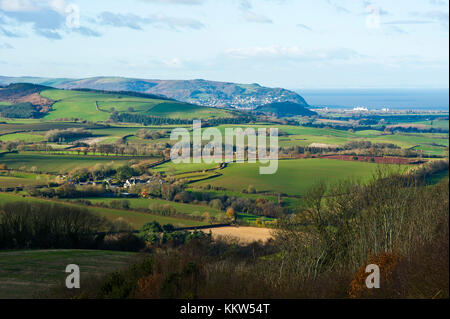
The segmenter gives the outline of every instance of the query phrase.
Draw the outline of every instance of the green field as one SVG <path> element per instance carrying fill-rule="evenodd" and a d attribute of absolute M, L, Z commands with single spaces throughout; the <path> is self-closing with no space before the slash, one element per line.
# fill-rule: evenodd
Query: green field
<path fill-rule="evenodd" d="M 129 210 L 109 209 L 111 208 L 92 207 L 82 206 L 68 203 L 54 200 L 46 200 L 28 197 L 23 197 L 19 195 L 15 195 L 8 193 L 0 193 L 0 204 L 10 202 L 22 201 L 31 202 L 36 202 L 59 203 L 66 205 L 85 208 L 106 218 L 111 221 L 122 218 L 129 222 L 136 229 L 140 229 L 145 224 L 154 221 L 158 221 L 161 225 L 168 224 L 172 224 L 177 227 L 189 227 L 193 226 L 206 225 L 205 222 L 179 218 L 168 217 L 157 215 L 153 215 L 146 213 Z"/>
<path fill-rule="evenodd" d="M 95 94 L 88 92 L 67 91 L 61 90 L 49 90 L 41 92 L 41 96 L 57 101 L 52 107 L 54 110 L 44 117 L 47 120 L 51 120 L 67 118 L 73 118 L 75 117 L 87 120 L 96 121 L 106 121 L 109 117 L 110 114 L 106 112 L 102 112 L 97 110 L 95 105 L 95 101 L 101 98 L 101 94 Z"/>
<path fill-rule="evenodd" d="M 430 121 L 425 121 L 415 122 L 415 124 L 421 124 L 429 126 L 433 128 L 446 129 L 448 130 L 449 128 L 449 121 L 447 120 L 428 120 Z"/>
<path fill-rule="evenodd" d="M 13 141 L 37 142 L 45 141 L 46 139 L 44 135 L 33 134 L 23 133 L 16 133 L 12 134 L 8 134 L 0 136 L 0 141 L 6 142 Z"/>
<path fill-rule="evenodd" d="M 221 210 L 212 208 L 207 206 L 199 205 L 187 204 L 157 199 L 131 198 L 126 200 L 128 200 L 132 209 L 148 209 L 151 204 L 168 205 L 172 206 L 174 208 L 179 212 L 188 215 L 197 216 L 201 216 L 204 212 L 209 212 L 211 216 L 224 216 L 224 214 Z M 100 202 L 109 203 L 112 201 L 118 199 L 110 198 L 86 198 L 90 201 L 95 204 Z"/>
<path fill-rule="evenodd" d="M 24 169 L 28 171 L 35 167 L 37 172 L 60 173 L 66 173 L 76 168 L 88 168 L 98 163 L 105 164 L 112 164 L 116 167 L 128 163 L 131 158 L 127 157 L 122 158 L 111 156 L 79 156 L 74 154 L 72 155 L 58 155 L 36 154 L 29 152 L 21 152 L 17 154 L 11 153 L 0 155 L 0 164 L 6 164 L 9 169 Z"/>
<path fill-rule="evenodd" d="M 418 145 L 429 145 L 433 143 L 440 144 L 442 152 L 437 155 L 440 155 L 449 144 L 448 139 L 448 134 L 436 133 L 412 133 L 408 134 L 404 133 L 390 134 L 374 130 L 366 130 L 351 132 L 327 128 L 312 128 L 299 126 L 258 124 L 259 125 L 222 125 L 216 126 L 224 136 L 226 128 L 265 128 L 274 127 L 289 135 L 279 136 L 279 146 L 283 147 L 300 146 L 307 146 L 313 143 L 319 143 L 335 145 L 343 145 L 352 141 L 369 141 L 373 143 L 387 143 L 394 144 L 402 148 L 411 148 Z"/>
<path fill-rule="evenodd" d="M 41 92 L 42 96 L 56 101 L 51 112 L 45 116 L 46 120 L 77 118 L 92 121 L 106 121 L 113 111 L 118 111 L 155 116 L 164 117 L 190 119 L 196 118 L 233 117 L 231 113 L 223 110 L 188 104 L 175 101 L 171 101 L 147 98 L 128 96 L 121 94 L 109 94 L 98 92 L 87 92 L 51 89 Z"/>
<path fill-rule="evenodd" d="M 0 299 L 27 298 L 37 298 L 45 296 L 46 292 L 53 287 L 58 286 L 64 287 L 66 278 L 68 274 L 64 272 L 68 264 L 77 264 L 80 268 L 80 283 L 81 285 L 91 278 L 104 275 L 124 267 L 137 255 L 136 253 L 112 251 L 88 250 L 19 250 L 15 251 L 0 251 Z"/>
<path fill-rule="evenodd" d="M 157 215 L 153 215 L 146 213 L 127 210 L 120 210 L 114 209 L 102 208 L 91 207 L 89 210 L 97 213 L 113 221 L 119 218 L 122 218 L 131 223 L 136 230 L 141 228 L 145 224 L 151 222 L 156 221 L 162 225 L 168 224 L 172 224 L 176 227 L 192 227 L 196 226 L 207 225 L 207 222 L 172 217 L 168 217 Z"/>
<path fill-rule="evenodd" d="M 196 105 L 191 104 L 173 103 L 169 103 L 165 102 L 158 105 L 151 109 L 151 111 L 146 114 L 162 117 L 167 117 L 185 119 L 190 119 L 223 118 L 229 118 L 234 116 L 231 113 L 221 109 L 201 107 Z"/>
<path fill-rule="evenodd" d="M 5 188 L 21 186 L 36 185 L 41 185 L 46 184 L 51 181 L 54 180 L 54 176 L 46 174 L 38 174 L 21 172 L 13 171 L 0 171 L 0 188 Z"/>
<path fill-rule="evenodd" d="M 352 178 L 367 179 L 373 174 L 379 165 L 373 163 L 344 161 L 324 159 L 298 159 L 296 160 L 280 160 L 277 173 L 273 175 L 259 175 L 259 168 L 260 164 L 236 163 L 231 164 L 225 169 L 221 171 L 222 176 L 212 179 L 196 183 L 193 185 L 207 185 L 218 186 L 235 191 L 240 191 L 247 188 L 249 185 L 253 185 L 258 192 L 280 192 L 292 195 L 299 195 L 303 194 L 311 187 L 320 182 L 335 182 L 339 180 Z"/>
<path fill-rule="evenodd" d="M 32 179 L 28 178 L 24 178 L 5 176 L 0 176 L 0 188 L 4 188 L 21 186 L 36 185 L 40 184 L 40 180 Z"/>
<path fill-rule="evenodd" d="M 0 124 L 0 134 L 11 133 L 21 133 L 25 131 L 34 132 L 44 135 L 47 131 L 55 129 L 83 128 L 86 129 L 105 128 L 104 125 L 91 124 L 85 123 L 78 123 L 66 121 L 50 122 L 45 122 L 41 119 L 34 119 L 30 120 L 26 119 L 18 119 L 16 120 L 10 120 L 6 121 L 6 124 Z"/>
<path fill-rule="evenodd" d="M 154 168 L 154 170 L 159 172 L 179 174 L 197 171 L 202 171 L 208 169 L 212 169 L 218 166 L 218 164 L 216 163 L 207 164 L 205 163 L 182 163 L 176 164 L 171 161 L 166 163 L 165 163 Z"/>

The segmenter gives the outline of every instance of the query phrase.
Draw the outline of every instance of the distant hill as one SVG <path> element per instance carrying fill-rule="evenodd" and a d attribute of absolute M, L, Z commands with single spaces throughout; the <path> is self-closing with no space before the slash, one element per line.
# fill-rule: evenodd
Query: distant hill
<path fill-rule="evenodd" d="M 11 118 L 43 118 L 47 120 L 76 119 L 94 121 L 106 121 L 112 118 L 133 122 L 134 121 L 154 123 L 162 123 L 161 118 L 177 120 L 208 119 L 231 119 L 237 116 L 236 111 L 219 109 L 181 102 L 158 95 L 123 91 L 116 92 L 86 89 L 63 90 L 37 84 L 21 83 L 15 83 L 4 87 L 0 87 L 0 116 Z"/>
<path fill-rule="evenodd" d="M 296 103 L 288 102 L 278 102 L 276 103 L 271 103 L 263 105 L 255 109 L 255 111 L 267 114 L 271 114 L 275 115 L 279 117 L 296 116 L 310 116 L 317 115 L 317 113 L 306 108 L 304 105 Z"/>
<path fill-rule="evenodd" d="M 26 77 L 22 78 L 4 77 L 0 77 L 0 84 L 7 84 L 17 82 L 27 82 L 50 86 L 65 89 L 84 88 L 100 90 L 117 91 L 128 91 L 151 94 L 162 95 L 175 100 L 206 106 L 221 107 L 247 108 L 252 109 L 260 105 L 278 102 L 291 102 L 306 106 L 309 106 L 304 99 L 298 94 L 292 91 L 280 88 L 270 88 L 261 86 L 258 84 L 239 84 L 227 82 L 221 82 L 202 80 L 157 80 L 137 79 L 117 77 L 98 77 L 82 79 L 67 79 L 63 78 L 59 79 Z"/>

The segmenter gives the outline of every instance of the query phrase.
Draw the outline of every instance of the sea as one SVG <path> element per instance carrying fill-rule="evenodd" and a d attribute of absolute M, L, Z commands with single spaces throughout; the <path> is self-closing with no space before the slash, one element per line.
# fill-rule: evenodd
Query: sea
<path fill-rule="evenodd" d="M 387 108 L 391 110 L 440 111 L 449 111 L 449 89 L 300 89 L 295 91 L 301 95 L 306 100 L 309 105 L 317 107 L 340 108 L 347 108 L 362 107 L 370 109 L 378 109 Z"/>

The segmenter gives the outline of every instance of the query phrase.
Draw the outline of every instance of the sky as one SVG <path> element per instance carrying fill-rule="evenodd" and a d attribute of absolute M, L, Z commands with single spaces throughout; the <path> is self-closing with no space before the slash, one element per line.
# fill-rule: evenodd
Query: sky
<path fill-rule="evenodd" d="M 351 0 L 94 0 L 0 0 L 0 76 L 30 76 L 80 78 L 98 76 L 118 76 L 153 79 L 202 79 L 243 83 L 258 83 L 266 86 L 292 89 L 363 88 L 449 88 L 449 0 L 385 0 L 375 1 Z"/>

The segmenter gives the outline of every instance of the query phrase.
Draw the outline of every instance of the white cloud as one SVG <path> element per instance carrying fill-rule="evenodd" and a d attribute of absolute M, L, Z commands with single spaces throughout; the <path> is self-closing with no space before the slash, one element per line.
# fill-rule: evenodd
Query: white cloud
<path fill-rule="evenodd" d="M 27 0 L 1 0 L 0 3 L 0 9 L 6 11 L 31 11 L 36 10 L 39 8 L 35 5 L 35 1 Z"/>
<path fill-rule="evenodd" d="M 239 6 L 245 21 L 253 23 L 269 23 L 267 24 L 273 23 L 271 19 L 261 14 L 256 13 L 253 11 L 253 7 L 250 1 L 248 0 L 240 0 Z"/>
<path fill-rule="evenodd" d="M 243 59 L 260 57 L 261 58 L 283 58 L 301 60 L 333 60 L 337 59 L 344 60 L 355 58 L 361 58 L 362 56 L 353 50 L 344 48 L 326 49 L 307 49 L 297 46 L 267 46 L 265 47 L 233 48 L 228 50 L 224 53 L 230 57 Z"/>
<path fill-rule="evenodd" d="M 14 47 L 8 43 L 0 43 L 0 49 L 13 49 Z"/>
<path fill-rule="evenodd" d="M 15 12 L 38 11 L 44 8 L 49 8 L 63 15 L 67 6 L 66 0 L 0 0 L 0 9 L 6 11 Z"/>
<path fill-rule="evenodd" d="M 37 34 L 50 39 L 62 39 L 61 32 L 76 32 L 85 36 L 99 36 L 97 32 L 86 27 L 80 27 L 80 9 L 76 4 L 67 2 L 66 0 L 0 0 L 0 14 L 9 19 L 8 22 L 14 22 L 18 25 L 31 24 L 34 31 Z M 11 37 L 15 36 L 15 33 L 0 27 L 0 32 L 7 36 Z M 6 24 L 0 20 L 0 24 Z"/>
<path fill-rule="evenodd" d="M 312 31 L 311 27 L 308 26 L 304 24 L 297 24 L 296 26 L 303 29 L 310 31 Z"/>
<path fill-rule="evenodd" d="M 152 25 L 158 27 L 164 27 L 175 30 L 182 28 L 201 29 L 205 27 L 204 24 L 197 20 L 186 18 L 172 17 L 161 14 L 156 14 L 145 17 L 129 13 L 122 14 L 105 11 L 100 14 L 98 18 L 98 23 L 104 25 L 108 25 L 116 27 L 124 27 L 136 30 L 141 30 L 146 25 Z"/>
<path fill-rule="evenodd" d="M 263 15 L 257 14 L 251 11 L 244 11 L 243 14 L 244 18 L 247 22 L 260 23 L 272 23 L 272 20 L 269 18 Z"/>
<path fill-rule="evenodd" d="M 169 60 L 163 60 L 162 63 L 166 66 L 172 68 L 179 68 L 183 67 L 183 62 L 178 58 L 173 58 Z"/>

